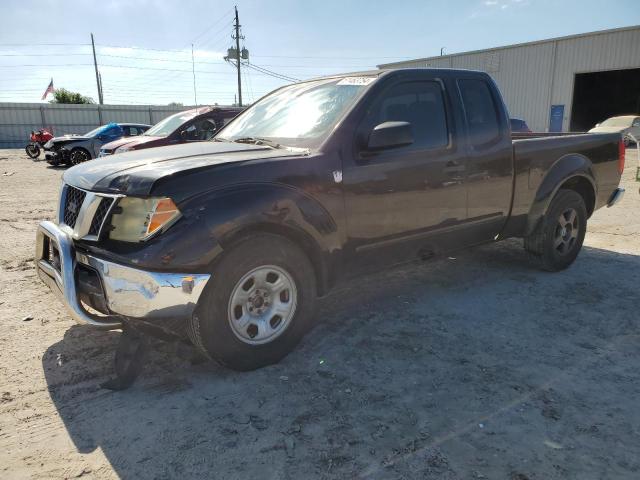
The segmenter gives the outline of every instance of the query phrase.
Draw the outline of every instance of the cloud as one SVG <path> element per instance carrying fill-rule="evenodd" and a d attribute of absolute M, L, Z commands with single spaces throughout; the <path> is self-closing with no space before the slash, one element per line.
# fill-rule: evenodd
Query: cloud
<path fill-rule="evenodd" d="M 508 9 L 510 5 L 526 6 L 530 4 L 528 0 L 485 0 L 481 3 L 486 7 L 491 8 L 498 8 L 498 7 L 502 10 Z"/>

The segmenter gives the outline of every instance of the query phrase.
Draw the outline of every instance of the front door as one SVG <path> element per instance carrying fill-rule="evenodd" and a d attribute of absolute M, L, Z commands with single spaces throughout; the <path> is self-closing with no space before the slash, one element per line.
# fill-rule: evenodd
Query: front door
<path fill-rule="evenodd" d="M 420 255 L 427 256 L 446 249 L 442 234 L 456 229 L 466 219 L 466 195 L 464 181 L 464 151 L 455 144 L 454 125 L 448 113 L 449 104 L 444 82 L 427 76 L 424 81 L 399 81 L 388 86 L 372 100 L 358 126 L 353 154 L 343 162 L 343 180 L 348 234 L 347 253 L 352 262 L 347 271 L 354 274 L 415 258 Z M 405 121 L 411 123 L 414 140 L 412 144 L 375 152 L 366 150 L 366 139 L 375 126 L 388 121 Z"/>

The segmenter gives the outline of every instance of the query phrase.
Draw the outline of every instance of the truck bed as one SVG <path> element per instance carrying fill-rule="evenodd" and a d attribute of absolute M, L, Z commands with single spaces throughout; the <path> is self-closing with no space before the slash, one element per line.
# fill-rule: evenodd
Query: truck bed
<path fill-rule="evenodd" d="M 593 204 L 589 209 L 589 213 L 605 205 L 613 191 L 617 188 L 619 181 L 618 166 L 618 146 L 620 134 L 580 133 L 554 133 L 516 133 L 512 135 L 514 166 L 514 194 L 509 230 L 520 233 L 526 231 L 528 217 L 536 196 L 541 194 L 540 188 L 547 175 L 554 175 L 554 185 L 562 185 L 562 169 L 554 169 L 554 164 L 567 157 L 572 157 L 572 163 L 584 163 L 590 171 L 595 181 L 596 197 Z"/>

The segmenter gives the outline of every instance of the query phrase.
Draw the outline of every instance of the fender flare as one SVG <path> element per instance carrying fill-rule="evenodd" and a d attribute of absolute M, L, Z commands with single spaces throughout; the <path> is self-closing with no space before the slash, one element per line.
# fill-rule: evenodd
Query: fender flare
<path fill-rule="evenodd" d="M 597 186 L 594 178 L 592 162 L 588 158 L 583 155 L 577 154 L 568 154 L 558 159 L 549 169 L 543 178 L 537 190 L 531 207 L 528 215 L 525 236 L 531 234 L 547 211 L 558 190 L 569 181 L 576 179 L 581 182 L 587 182 L 591 189 L 595 198 L 597 198 Z"/>
<path fill-rule="evenodd" d="M 336 253 L 342 250 L 337 223 L 320 202 L 304 191 L 287 185 L 267 183 L 253 183 L 232 186 L 203 193 L 186 201 L 185 208 L 192 211 L 198 217 L 198 222 L 206 222 L 207 229 L 221 248 L 212 261 L 213 265 L 222 253 L 240 239 L 259 232 L 279 234 L 298 245 L 308 256 L 316 271 L 319 295 L 325 294 L 332 282 Z"/>

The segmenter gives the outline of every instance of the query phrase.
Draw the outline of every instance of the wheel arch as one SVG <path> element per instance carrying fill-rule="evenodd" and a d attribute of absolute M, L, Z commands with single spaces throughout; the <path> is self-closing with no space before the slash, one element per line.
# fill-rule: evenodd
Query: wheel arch
<path fill-rule="evenodd" d="M 302 250 L 309 260 L 313 268 L 316 280 L 316 288 L 318 296 L 322 296 L 326 294 L 330 288 L 329 283 L 328 263 L 325 259 L 322 250 L 316 241 L 308 234 L 302 230 L 286 225 L 267 222 L 248 225 L 229 233 L 223 238 L 219 240 L 223 251 L 232 247 L 242 241 L 256 235 L 263 234 L 269 234 L 283 238 L 292 243 Z"/>
<path fill-rule="evenodd" d="M 321 202 L 305 192 L 289 186 L 274 184 L 245 184 L 231 187 L 222 191 L 212 191 L 186 201 L 185 207 L 193 213 L 198 222 L 204 221 L 209 234 L 219 245 L 220 251 L 212 256 L 210 268 L 214 268 L 217 261 L 229 249 L 245 238 L 260 233 L 267 233 L 283 237 L 300 248 L 310 260 L 315 272 L 318 296 L 325 295 L 334 282 L 336 261 L 341 251 L 340 236 L 337 223 Z"/>
<path fill-rule="evenodd" d="M 597 194 L 597 189 L 591 162 L 585 155 L 570 154 L 560 158 L 551 166 L 537 189 L 527 220 L 527 226 L 525 235 L 530 235 L 547 212 L 552 201 L 560 189 L 567 189 L 575 191 L 583 198 L 589 218 L 594 211 Z"/>

